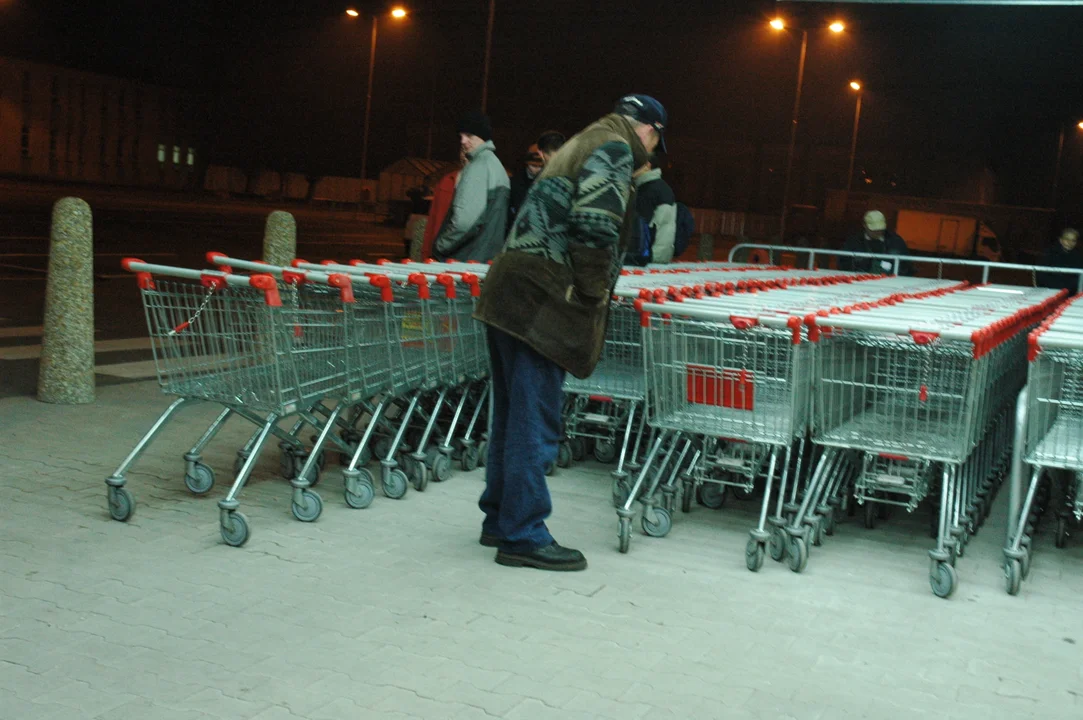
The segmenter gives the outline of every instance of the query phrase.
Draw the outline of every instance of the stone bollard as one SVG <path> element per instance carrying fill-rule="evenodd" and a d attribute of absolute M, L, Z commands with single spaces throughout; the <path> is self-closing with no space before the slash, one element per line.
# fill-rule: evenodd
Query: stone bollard
<path fill-rule="evenodd" d="M 274 211 L 269 214 L 266 222 L 263 249 L 263 260 L 270 264 L 280 266 L 289 266 L 296 257 L 296 222 L 291 213 L 283 211 Z"/>
<path fill-rule="evenodd" d="M 93 268 L 92 217 L 90 206 L 81 199 L 68 197 L 55 202 L 52 213 L 45 309 L 43 327 L 43 342 L 38 381 L 38 399 L 43 402 L 65 404 L 87 404 L 95 400 L 94 353 Z"/>

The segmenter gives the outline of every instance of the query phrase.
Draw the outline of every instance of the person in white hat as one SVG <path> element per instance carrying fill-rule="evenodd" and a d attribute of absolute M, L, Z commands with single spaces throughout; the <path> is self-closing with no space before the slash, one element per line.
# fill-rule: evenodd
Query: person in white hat
<path fill-rule="evenodd" d="M 890 256 L 904 256 L 909 254 L 908 248 L 904 240 L 897 234 L 887 229 L 885 215 L 879 210 L 870 210 L 864 215 L 863 230 L 848 237 L 842 249 L 845 251 L 884 254 L 883 258 L 839 257 L 839 269 L 860 272 L 891 274 L 894 269 L 894 262 Z M 899 267 L 899 275 L 913 275 L 913 266 L 907 262 L 900 262 Z"/>

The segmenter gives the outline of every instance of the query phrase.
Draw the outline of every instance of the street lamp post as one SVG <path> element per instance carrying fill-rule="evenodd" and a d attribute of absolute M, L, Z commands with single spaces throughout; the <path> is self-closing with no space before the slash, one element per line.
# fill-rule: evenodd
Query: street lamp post
<path fill-rule="evenodd" d="M 370 49 L 369 58 L 365 108 L 362 144 L 362 152 L 360 177 L 362 184 L 367 177 L 368 148 L 370 125 L 375 63 L 378 34 L 378 13 L 372 13 Z M 390 13 L 391 17 L 401 20 L 407 16 L 407 11 L 401 7 L 394 7 Z M 348 8 L 345 13 L 352 18 L 358 18 L 360 15 L 359 11 L 353 8 Z"/>
<path fill-rule="evenodd" d="M 857 95 L 850 151 L 848 172 L 846 190 L 846 197 L 848 198 L 852 188 L 852 183 L 855 160 L 859 126 L 862 103 L 863 90 L 862 85 L 859 81 L 855 80 L 850 83 L 850 88 L 855 91 Z"/>
<path fill-rule="evenodd" d="M 791 120 L 790 137 L 788 149 L 784 183 L 782 209 L 780 221 L 780 237 L 784 242 L 792 172 L 803 84 L 804 72 L 808 43 L 808 29 L 802 29 L 802 39 L 799 58 L 795 99 Z M 776 17 L 770 22 L 770 26 L 777 31 L 783 31 L 786 27 L 785 21 L 781 17 Z M 845 30 L 845 25 L 840 21 L 835 21 L 828 26 L 833 33 L 840 34 Z"/>

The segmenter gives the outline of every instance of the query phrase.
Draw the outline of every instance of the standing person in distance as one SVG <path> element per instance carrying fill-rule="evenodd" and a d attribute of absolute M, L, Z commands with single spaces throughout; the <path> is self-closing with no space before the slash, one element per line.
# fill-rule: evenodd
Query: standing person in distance
<path fill-rule="evenodd" d="M 842 249 L 846 251 L 869 253 L 882 253 L 887 256 L 904 256 L 910 253 L 904 240 L 897 234 L 888 230 L 885 217 L 880 210 L 870 210 L 864 214 L 862 231 L 851 235 L 846 241 Z M 849 257 L 839 256 L 838 269 L 867 273 L 888 274 L 894 270 L 894 262 L 887 257 L 879 258 Z M 898 275 L 914 275 L 913 266 L 907 262 L 900 262 Z"/>

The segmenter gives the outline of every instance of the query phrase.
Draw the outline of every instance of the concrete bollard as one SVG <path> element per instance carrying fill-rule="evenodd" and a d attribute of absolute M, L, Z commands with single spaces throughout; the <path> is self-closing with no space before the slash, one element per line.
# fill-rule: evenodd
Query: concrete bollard
<path fill-rule="evenodd" d="M 291 213 L 283 211 L 274 211 L 269 214 L 266 222 L 263 249 L 263 260 L 270 264 L 280 266 L 288 266 L 296 257 L 296 222 Z"/>
<path fill-rule="evenodd" d="M 55 202 L 52 214 L 42 349 L 38 383 L 38 399 L 43 402 L 63 404 L 85 404 L 93 402 L 95 398 L 94 355 L 93 264 L 92 218 L 90 206 L 81 199 L 68 197 Z"/>

